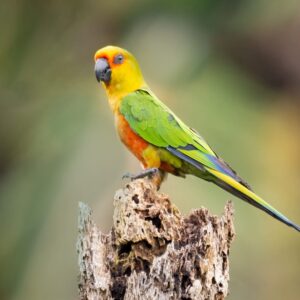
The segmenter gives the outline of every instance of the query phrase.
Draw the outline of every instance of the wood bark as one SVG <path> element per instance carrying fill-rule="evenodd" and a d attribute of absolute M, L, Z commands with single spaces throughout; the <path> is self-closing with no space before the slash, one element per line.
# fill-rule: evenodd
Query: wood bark
<path fill-rule="evenodd" d="M 97 227 L 92 215 L 91 209 L 83 203 L 79 203 L 79 232 L 77 248 L 79 257 L 80 274 L 79 279 L 79 294 L 81 300 L 112 299 L 124 299 L 128 300 L 145 299 L 223 299 L 228 295 L 229 269 L 229 249 L 234 237 L 233 214 L 233 208 L 231 202 L 226 204 L 224 214 L 220 217 L 211 215 L 205 207 L 193 211 L 184 218 L 179 211 L 171 202 L 168 196 L 157 191 L 156 187 L 150 179 L 139 179 L 127 184 L 124 188 L 117 191 L 114 200 L 113 225 L 111 231 L 107 234 L 102 233 Z"/>

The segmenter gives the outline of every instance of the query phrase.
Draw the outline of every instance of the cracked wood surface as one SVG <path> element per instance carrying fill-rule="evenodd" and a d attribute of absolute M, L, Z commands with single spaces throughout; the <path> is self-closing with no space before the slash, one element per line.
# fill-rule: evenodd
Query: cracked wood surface
<path fill-rule="evenodd" d="M 79 294 L 81 300 L 112 299 L 124 299 L 128 300 L 145 299 L 223 299 L 228 295 L 229 269 L 229 249 L 234 236 L 233 215 L 233 208 L 231 202 L 226 204 L 224 214 L 220 217 L 210 215 L 207 209 L 201 208 L 193 211 L 186 217 L 182 216 L 178 209 L 170 202 L 168 196 L 157 191 L 155 186 L 149 179 L 140 179 L 127 184 L 124 188 L 117 191 L 114 200 L 113 226 L 109 234 L 103 234 L 96 225 L 89 207 L 83 203 L 79 203 L 79 233 L 77 246 L 80 272 L 79 279 Z"/>

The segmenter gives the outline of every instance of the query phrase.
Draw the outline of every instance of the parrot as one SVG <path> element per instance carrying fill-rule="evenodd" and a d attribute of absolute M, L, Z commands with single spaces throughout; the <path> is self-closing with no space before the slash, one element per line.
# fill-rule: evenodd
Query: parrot
<path fill-rule="evenodd" d="M 150 176 L 159 172 L 163 181 L 164 174 L 168 173 L 182 177 L 192 175 L 213 183 L 225 190 L 268 214 L 299 232 L 300 226 L 294 223 L 255 193 L 247 183 L 219 156 L 213 150 L 199 133 L 187 125 L 153 93 L 145 81 L 142 72 L 136 59 L 128 50 L 115 46 L 106 46 L 96 51 L 94 56 L 96 80 L 104 87 L 110 107 L 113 113 L 117 132 L 122 142 L 142 164 L 143 171 L 136 175 L 128 174 L 128 178 L 135 179 Z"/>

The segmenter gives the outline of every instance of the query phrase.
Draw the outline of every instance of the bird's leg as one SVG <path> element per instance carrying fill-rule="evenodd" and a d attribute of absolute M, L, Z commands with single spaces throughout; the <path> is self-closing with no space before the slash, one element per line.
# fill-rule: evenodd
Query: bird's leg
<path fill-rule="evenodd" d="M 163 171 L 157 168 L 148 168 L 144 170 L 137 174 L 135 174 L 127 173 L 123 175 L 122 179 L 128 178 L 132 180 L 140 179 L 143 178 L 148 177 L 157 187 L 157 189 L 159 189 L 161 184 L 164 179 L 166 175 L 167 174 Z"/>
<path fill-rule="evenodd" d="M 153 183 L 157 186 L 157 190 L 159 190 L 162 182 L 166 179 L 167 175 L 167 173 L 165 171 L 159 170 L 159 172 L 158 172 L 153 175 L 151 179 Z"/>
<path fill-rule="evenodd" d="M 143 178 L 147 177 L 152 179 L 155 174 L 160 172 L 158 168 L 148 168 L 136 174 L 126 173 L 123 175 L 122 179 L 128 178 L 132 180 L 140 179 Z"/>

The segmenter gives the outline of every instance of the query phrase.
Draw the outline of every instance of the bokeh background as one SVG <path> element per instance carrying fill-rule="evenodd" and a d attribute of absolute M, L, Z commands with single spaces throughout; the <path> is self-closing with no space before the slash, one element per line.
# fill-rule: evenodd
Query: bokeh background
<path fill-rule="evenodd" d="M 200 132 L 219 154 L 235 168 L 254 188 L 257 192 L 292 219 L 300 223 L 300 7 L 299 0 L 209 0 L 99 1 L 18 0 L 0 2 L 0 238 L 0 299 L 34 299 L 77 299 L 77 266 L 76 245 L 78 201 L 85 201 L 92 207 L 99 226 L 108 232 L 112 221 L 112 201 L 115 190 L 122 186 L 121 175 L 128 171 L 137 172 L 140 166 L 121 144 L 115 134 L 112 116 L 103 91 L 95 80 L 93 54 L 99 48 L 109 44 L 115 44 L 126 48 L 135 54 L 152 89 L 185 121 Z M 193 208 L 205 206 L 215 213 L 221 213 L 226 200 L 234 199 L 237 236 L 231 252 L 231 293 L 228 299 L 299 299 L 300 241 L 298 233 L 210 184 L 191 177 L 184 180 L 170 176 L 161 190 L 170 195 L 177 206 L 186 214 Z"/>

